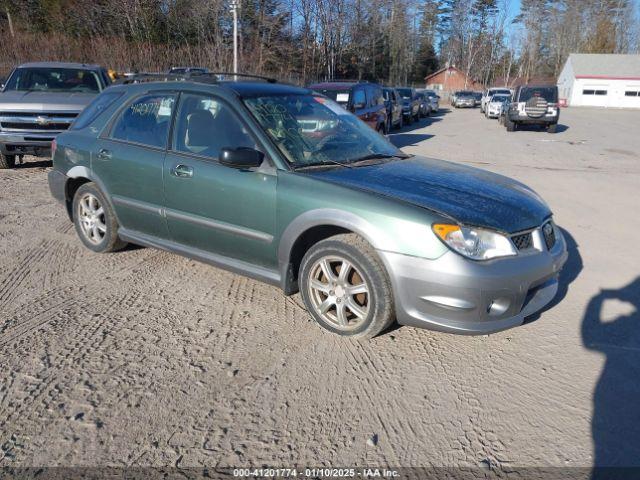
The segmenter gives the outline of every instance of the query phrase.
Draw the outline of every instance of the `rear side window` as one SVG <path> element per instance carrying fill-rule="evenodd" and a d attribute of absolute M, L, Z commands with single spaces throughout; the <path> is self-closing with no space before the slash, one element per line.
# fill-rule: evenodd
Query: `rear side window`
<path fill-rule="evenodd" d="M 96 98 L 83 110 L 70 127 L 71 130 L 77 130 L 82 129 L 90 125 L 103 112 L 114 103 L 117 99 L 123 95 L 123 92 L 104 92 Z"/>
<path fill-rule="evenodd" d="M 175 94 L 149 94 L 137 99 L 123 111 L 113 127 L 111 138 L 124 141 L 160 148 L 165 148 L 171 119 L 175 102 Z"/>

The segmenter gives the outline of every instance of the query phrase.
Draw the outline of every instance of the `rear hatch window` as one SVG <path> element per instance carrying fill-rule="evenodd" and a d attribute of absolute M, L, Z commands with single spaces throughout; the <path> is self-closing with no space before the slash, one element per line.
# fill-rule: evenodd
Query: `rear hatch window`
<path fill-rule="evenodd" d="M 547 102 L 552 103 L 557 103 L 557 89 L 554 87 L 538 87 L 536 88 L 523 88 L 520 93 L 519 98 L 519 102 L 525 102 L 529 101 L 532 97 L 539 97 L 544 98 Z"/>

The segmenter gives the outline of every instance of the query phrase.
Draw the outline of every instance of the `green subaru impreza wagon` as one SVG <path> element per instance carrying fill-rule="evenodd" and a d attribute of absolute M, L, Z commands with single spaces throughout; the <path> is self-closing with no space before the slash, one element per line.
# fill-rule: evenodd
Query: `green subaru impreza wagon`
<path fill-rule="evenodd" d="M 82 242 L 94 252 L 113 252 L 130 243 L 171 251 L 279 286 L 288 296 L 299 291 L 309 312 L 319 325 L 332 332 L 354 338 L 373 337 L 394 322 L 462 334 L 486 334 L 518 325 L 550 302 L 558 291 L 558 275 L 567 257 L 565 241 L 547 205 L 533 190 L 516 181 L 482 170 L 443 161 L 407 155 L 332 100 L 310 90 L 246 76 L 203 75 L 195 77 L 154 79 L 149 77 L 105 89 L 55 142 L 49 184 L 53 196 L 64 204 Z"/>

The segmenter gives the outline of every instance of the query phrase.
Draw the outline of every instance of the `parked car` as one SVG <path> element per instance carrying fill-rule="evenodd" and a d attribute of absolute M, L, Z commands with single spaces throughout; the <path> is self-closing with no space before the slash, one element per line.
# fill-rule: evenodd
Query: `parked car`
<path fill-rule="evenodd" d="M 310 85 L 310 88 L 332 99 L 349 111 L 353 113 L 375 130 L 384 134 L 388 133 L 387 128 L 387 112 L 381 85 L 367 82 L 339 81 L 333 81 Z"/>
<path fill-rule="evenodd" d="M 402 102 L 402 98 L 398 91 L 392 88 L 386 87 L 383 90 L 383 94 L 385 101 L 385 105 L 387 112 L 387 133 L 393 128 L 403 128 Z"/>
<path fill-rule="evenodd" d="M 208 69 L 204 67 L 172 67 L 169 71 L 170 74 L 203 74 L 210 73 Z"/>
<path fill-rule="evenodd" d="M 538 125 L 544 128 L 550 133 L 555 133 L 559 119 L 560 111 L 558 103 L 558 88 L 554 85 L 526 85 L 518 87 L 514 93 L 508 109 L 505 113 L 504 123 L 507 131 L 514 131 L 521 125 Z"/>
<path fill-rule="evenodd" d="M 480 108 L 481 113 L 485 113 L 485 108 L 491 97 L 496 94 L 505 95 L 511 95 L 512 93 L 511 89 L 501 87 L 502 88 L 491 88 L 487 89 L 482 97 L 481 101 Z"/>
<path fill-rule="evenodd" d="M 416 92 L 416 96 L 419 102 L 419 117 L 425 117 L 430 116 L 431 112 L 431 103 L 428 98 L 423 92 L 418 90 Z"/>
<path fill-rule="evenodd" d="M 475 98 L 473 92 L 462 91 L 464 92 L 458 92 L 456 96 L 455 100 L 453 104 L 454 108 L 475 108 Z"/>
<path fill-rule="evenodd" d="M 508 100 L 510 99 L 510 95 L 502 94 L 496 94 L 492 96 L 485 109 L 485 114 L 486 118 L 499 118 L 501 115 L 503 107 Z"/>
<path fill-rule="evenodd" d="M 299 290 L 310 315 L 326 330 L 353 338 L 374 336 L 394 322 L 462 334 L 484 334 L 517 326 L 552 300 L 558 290 L 558 275 L 567 257 L 566 243 L 546 203 L 528 187 L 506 177 L 464 165 L 405 154 L 333 101 L 308 89 L 270 82 L 240 81 L 235 82 L 165 81 L 118 85 L 101 94 L 78 118 L 70 130 L 57 137 L 49 183 L 52 195 L 64 205 L 84 246 L 97 253 L 122 249 L 127 242 L 167 250 L 271 283 L 291 295 Z M 312 132 L 299 128 L 299 119 L 316 122 Z"/>
<path fill-rule="evenodd" d="M 105 68 L 95 65 L 51 62 L 24 63 L 14 69 L 0 90 L 0 169 L 12 168 L 16 162 L 16 157 L 20 158 L 24 155 L 49 156 L 52 141 L 56 135 L 67 129 L 84 107 L 112 82 Z"/>
<path fill-rule="evenodd" d="M 420 116 L 420 102 L 417 96 L 415 89 L 410 87 L 397 87 L 396 90 L 401 94 L 403 101 L 403 113 L 404 123 L 409 124 L 419 120 Z"/>
<path fill-rule="evenodd" d="M 439 111 L 439 106 L 440 96 L 433 90 L 422 90 L 422 91 L 428 99 L 430 103 L 430 106 L 431 112 L 436 113 Z"/>

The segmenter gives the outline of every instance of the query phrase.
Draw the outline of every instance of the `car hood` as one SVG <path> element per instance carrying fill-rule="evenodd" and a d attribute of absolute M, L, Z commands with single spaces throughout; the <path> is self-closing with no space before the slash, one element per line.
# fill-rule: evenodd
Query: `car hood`
<path fill-rule="evenodd" d="M 412 157 L 411 159 L 394 161 L 377 165 L 306 172 L 316 178 L 344 186 L 358 189 L 401 200 L 428 209 L 455 220 L 461 224 L 485 227 L 509 233 L 513 233 L 540 226 L 552 213 L 544 201 L 530 188 L 512 179 L 480 169 L 449 162 L 421 157 Z"/>
<path fill-rule="evenodd" d="M 59 92 L 33 91 L 9 91 L 0 93 L 0 110 L 17 112 L 15 111 L 44 112 L 51 111 L 62 112 L 79 112 L 98 95 L 95 93 L 81 93 Z"/>

